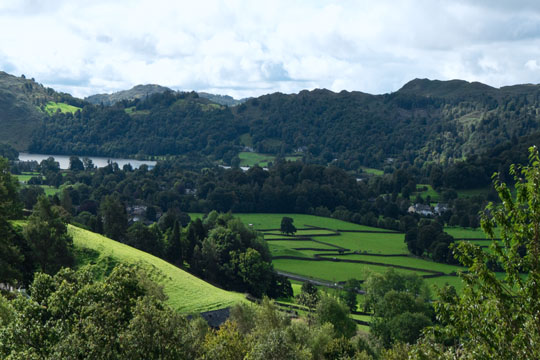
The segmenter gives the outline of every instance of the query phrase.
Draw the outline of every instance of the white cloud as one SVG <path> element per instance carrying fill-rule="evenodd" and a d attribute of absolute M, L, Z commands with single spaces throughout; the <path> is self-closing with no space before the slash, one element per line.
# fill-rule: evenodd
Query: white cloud
<path fill-rule="evenodd" d="M 0 0 L 0 65 L 2 69 L 18 75 L 23 73 L 49 86 L 81 96 L 124 89 L 140 83 L 157 83 L 177 89 L 208 91 L 229 94 L 237 97 L 252 96 L 275 91 L 296 92 L 306 88 L 324 87 L 336 91 L 344 89 L 376 93 L 395 91 L 407 81 L 417 77 L 445 79 L 459 78 L 487 83 L 493 86 L 539 82 L 540 3 L 533 1 L 398 0 L 364 1 L 311 0 L 261 2 L 236 0 L 222 1 L 215 0 L 185 1 L 161 0 L 107 1 L 103 0 L 59 1 L 30 0 L 15 2 Z"/>

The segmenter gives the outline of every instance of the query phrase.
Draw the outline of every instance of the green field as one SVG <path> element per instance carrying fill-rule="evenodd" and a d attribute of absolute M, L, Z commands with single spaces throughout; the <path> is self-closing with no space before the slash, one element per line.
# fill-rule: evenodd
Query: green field
<path fill-rule="evenodd" d="M 24 172 L 21 174 L 12 175 L 15 176 L 19 182 L 25 183 L 29 181 L 32 177 L 40 176 L 40 174 L 36 172 L 32 173 L 33 172 Z"/>
<path fill-rule="evenodd" d="M 275 156 L 273 155 L 256 153 L 254 152 L 239 152 L 238 156 L 240 160 L 240 166 L 249 166 L 249 167 L 257 165 L 263 167 L 267 167 L 269 163 L 275 161 Z M 298 156 L 288 156 L 284 158 L 289 161 L 295 161 L 302 157 Z"/>
<path fill-rule="evenodd" d="M 246 300 L 242 294 L 226 291 L 213 286 L 169 263 L 156 257 L 121 243 L 117 242 L 95 233 L 70 225 L 69 232 L 73 237 L 77 255 L 78 262 L 84 264 L 91 263 L 95 264 L 104 271 L 110 270 L 117 263 L 131 264 L 138 267 L 163 286 L 165 292 L 168 297 L 167 303 L 173 308 L 185 313 L 197 313 L 227 307 Z"/>
<path fill-rule="evenodd" d="M 432 202 L 438 202 L 439 200 L 439 194 L 433 189 L 431 185 L 427 184 L 418 184 L 416 185 L 416 189 L 417 191 L 412 195 L 419 195 L 423 198 L 426 199 L 427 196 L 430 196 Z M 426 188 L 428 189 L 426 190 L 422 190 Z"/>
<path fill-rule="evenodd" d="M 51 102 L 53 101 L 46 103 L 45 110 L 46 112 L 51 115 L 55 113 L 59 110 L 60 112 L 67 113 L 74 113 L 79 110 L 81 110 L 81 108 L 64 103 Z"/>
<path fill-rule="evenodd" d="M 487 235 L 483 231 L 481 228 L 465 228 L 454 226 L 445 226 L 444 231 L 451 235 L 455 238 L 460 239 L 488 239 Z M 494 230 L 495 236 L 500 236 L 500 229 L 496 228 Z"/>
<path fill-rule="evenodd" d="M 384 273 L 389 267 L 382 265 L 372 265 L 329 261 L 308 261 L 293 259 L 275 259 L 273 262 L 275 269 L 290 273 L 304 276 L 308 278 L 325 280 L 333 282 L 344 281 L 353 278 L 364 280 L 369 272 L 378 273 Z M 429 273 L 418 271 L 406 270 L 398 269 L 397 272 L 404 273 L 416 273 L 419 275 L 426 275 Z"/>
<path fill-rule="evenodd" d="M 368 174 L 377 175 L 375 176 L 380 176 L 384 174 L 384 171 L 379 169 L 365 167 L 361 167 L 362 171 Z"/>
<path fill-rule="evenodd" d="M 349 230 L 358 230 L 382 232 L 387 230 L 378 228 L 355 224 L 336 219 L 304 214 L 251 214 L 253 213 L 246 214 L 241 213 L 233 215 L 242 220 L 245 224 L 251 225 L 256 229 L 279 229 L 280 227 L 281 220 L 285 215 L 294 219 L 294 225 L 298 228 L 303 228 L 307 225 L 316 226 L 322 228 Z M 201 214 L 189 214 L 195 216 L 201 216 Z"/>

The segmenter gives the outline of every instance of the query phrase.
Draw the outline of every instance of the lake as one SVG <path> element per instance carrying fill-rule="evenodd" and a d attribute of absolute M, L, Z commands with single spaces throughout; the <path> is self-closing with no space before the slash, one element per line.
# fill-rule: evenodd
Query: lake
<path fill-rule="evenodd" d="M 147 165 L 150 170 L 156 165 L 156 161 L 144 161 L 132 159 L 118 158 L 96 157 L 92 156 L 88 156 L 92 161 L 96 167 L 105 167 L 109 162 L 113 162 L 117 163 L 120 168 L 129 163 L 134 168 L 139 168 L 142 164 Z M 69 169 L 69 160 L 70 156 L 64 155 L 33 154 L 25 153 L 19 153 L 19 161 L 36 161 L 39 163 L 43 160 L 52 157 L 58 162 L 61 169 Z M 78 156 L 82 160 L 84 156 Z"/>

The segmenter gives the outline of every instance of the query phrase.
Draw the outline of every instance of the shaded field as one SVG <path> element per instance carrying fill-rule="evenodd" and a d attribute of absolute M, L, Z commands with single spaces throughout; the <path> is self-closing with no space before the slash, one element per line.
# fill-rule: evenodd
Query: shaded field
<path fill-rule="evenodd" d="M 77 255 L 77 261 L 79 265 L 92 264 L 97 266 L 104 274 L 109 271 L 118 263 L 123 263 L 137 266 L 154 280 L 163 286 L 165 292 L 168 297 L 167 303 L 173 308 L 184 313 L 196 313 L 228 307 L 237 303 L 245 301 L 244 294 L 226 291 L 210 284 L 159 258 L 92 232 L 70 225 L 69 232 L 73 237 Z"/>

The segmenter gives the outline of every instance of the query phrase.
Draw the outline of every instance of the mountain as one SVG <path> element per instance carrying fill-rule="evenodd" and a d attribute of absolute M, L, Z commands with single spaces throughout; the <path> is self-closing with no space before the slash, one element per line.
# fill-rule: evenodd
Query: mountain
<path fill-rule="evenodd" d="M 249 99 L 250 98 L 245 98 L 238 100 L 228 95 L 220 95 L 212 94 L 204 92 L 198 92 L 199 96 L 205 98 L 206 98 L 215 103 L 226 106 L 234 106 L 239 105 L 243 103 Z"/>
<path fill-rule="evenodd" d="M 423 79 L 414 79 L 403 86 L 398 92 L 404 94 L 413 94 L 419 96 L 448 99 L 457 98 L 464 98 L 476 96 L 496 95 L 500 90 L 478 82 L 469 82 L 462 80 L 452 80 L 446 81 Z"/>
<path fill-rule="evenodd" d="M 145 85 L 138 85 L 128 90 L 124 90 L 110 94 L 98 94 L 87 97 L 84 99 L 88 102 L 97 105 L 103 104 L 104 105 L 112 105 L 120 101 L 125 100 L 143 99 L 147 97 L 156 93 L 161 93 L 167 91 L 172 91 L 171 89 L 159 85 L 153 84 L 149 84 Z"/>
<path fill-rule="evenodd" d="M 146 85 L 138 85 L 128 90 L 121 91 L 110 94 L 97 94 L 85 98 L 86 101 L 93 104 L 98 105 L 102 104 L 108 106 L 112 105 L 120 101 L 127 100 L 129 101 L 137 99 L 143 99 L 151 95 L 168 91 L 174 91 L 169 88 L 153 84 L 148 84 Z M 233 106 L 238 105 L 246 101 L 248 99 L 242 99 L 238 100 L 228 95 L 219 95 L 202 92 L 198 92 L 199 96 L 210 100 L 215 103 L 226 106 Z"/>
<path fill-rule="evenodd" d="M 29 144 L 33 128 L 38 124 L 43 115 L 37 106 L 52 99 L 43 88 L 31 80 L 20 77 L 16 77 L 0 71 L 0 120 L 2 131 L 0 131 L 0 142 L 8 142 L 18 150 L 26 149 Z"/>
<path fill-rule="evenodd" d="M 426 162 L 450 163 L 482 153 L 512 139 L 517 139 L 540 131 L 540 86 L 528 84 L 494 88 L 484 84 L 459 80 L 444 81 L 423 79 L 412 80 L 395 93 L 380 95 L 344 91 L 337 93 L 323 89 L 287 94 L 276 93 L 249 99 L 237 106 L 224 106 L 206 98 L 209 94 L 174 92 L 156 85 L 143 85 L 114 95 L 125 100 L 113 106 L 99 106 L 44 88 L 31 80 L 14 77 L 3 73 L 0 77 L 0 126 L 7 131 L 1 133 L 2 139 L 22 150 L 44 153 L 115 156 L 158 156 L 196 153 L 229 164 L 246 146 L 257 152 L 281 156 L 293 153 L 303 157 L 304 161 L 325 164 L 332 162 L 341 167 L 354 170 L 362 166 L 381 168 L 390 163 L 408 162 L 420 165 Z M 221 96 L 222 100 L 231 101 L 231 97 Z"/>
<path fill-rule="evenodd" d="M 34 131 L 46 117 L 49 112 L 53 112 L 57 109 L 64 106 L 72 106 L 73 109 L 80 104 L 80 100 L 74 98 L 70 95 L 56 92 L 52 88 L 47 88 L 31 79 L 27 79 L 24 75 L 17 77 L 0 71 L 0 129 L 0 143 L 6 143 L 12 146 L 19 151 L 27 150 Z"/>

